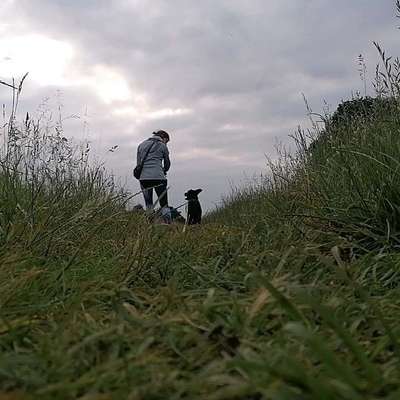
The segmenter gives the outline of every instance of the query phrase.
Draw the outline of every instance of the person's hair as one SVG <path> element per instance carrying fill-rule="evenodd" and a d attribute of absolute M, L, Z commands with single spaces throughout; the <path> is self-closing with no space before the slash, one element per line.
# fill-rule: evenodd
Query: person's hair
<path fill-rule="evenodd" d="M 168 133 L 167 132 L 163 130 L 160 130 L 156 132 L 153 132 L 153 135 L 158 136 L 163 139 L 166 139 L 168 143 L 170 141 L 170 137 Z"/>

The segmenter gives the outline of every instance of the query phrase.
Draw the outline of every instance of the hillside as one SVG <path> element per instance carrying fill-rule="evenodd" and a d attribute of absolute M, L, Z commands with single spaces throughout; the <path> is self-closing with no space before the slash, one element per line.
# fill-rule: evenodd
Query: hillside
<path fill-rule="evenodd" d="M 208 215 L 202 226 L 183 231 L 180 225 L 169 227 L 148 224 L 140 213 L 125 211 L 129 195 L 117 190 L 102 168 L 89 166 L 85 147 L 76 152 L 59 129 L 50 134 L 28 116 L 22 124 L 9 123 L 7 145 L 0 156 L 0 239 L 1 243 L 0 296 L 0 378 L 1 398 L 10 399 L 243 399 L 396 399 L 400 397 L 400 302 L 399 289 L 400 125 L 397 100 L 365 99 L 343 103 L 309 139 L 301 130 L 296 134 L 297 154 L 283 154 L 279 163 L 270 164 L 270 171 L 260 184 L 235 190 L 222 208 Z"/>

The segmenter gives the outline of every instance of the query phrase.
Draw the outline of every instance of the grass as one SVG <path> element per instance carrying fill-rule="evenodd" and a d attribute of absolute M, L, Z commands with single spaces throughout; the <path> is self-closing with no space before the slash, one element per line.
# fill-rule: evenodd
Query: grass
<path fill-rule="evenodd" d="M 325 117 L 325 128 L 308 137 L 300 130 L 294 137 L 298 152 L 290 155 L 282 151 L 280 161 L 269 164 L 270 170 L 262 182 L 233 191 L 223 206 L 207 216 L 203 225 L 183 231 L 180 226 L 167 227 L 148 224 L 141 214 L 126 210 L 132 195 L 118 190 L 101 166 L 91 166 L 88 147 L 74 147 L 63 135 L 60 119 L 43 125 L 29 116 L 20 124 L 13 113 L 5 126 L 3 148 L 0 157 L 0 399 L 177 399 L 245 400 L 398 399 L 400 395 L 400 347 L 399 158 L 399 126 L 397 93 L 380 94 L 376 99 L 360 98 L 342 104 L 333 115 Z M 13 84 L 16 105 L 21 90 Z M 387 78 L 388 88 L 396 88 L 395 81 Z"/>

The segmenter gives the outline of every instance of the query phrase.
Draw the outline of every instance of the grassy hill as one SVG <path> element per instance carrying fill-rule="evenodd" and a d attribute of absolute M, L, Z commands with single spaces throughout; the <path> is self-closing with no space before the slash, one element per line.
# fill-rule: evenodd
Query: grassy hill
<path fill-rule="evenodd" d="M 167 227 L 148 224 L 140 213 L 125 211 L 129 195 L 117 189 L 101 167 L 89 167 L 87 147 L 75 149 L 62 134 L 62 126 L 55 122 L 50 130 L 27 117 L 21 124 L 12 119 L 6 128 L 7 138 L 0 156 L 0 399 L 207 399 L 211 400 L 302 399 L 400 399 L 400 254 L 400 184 L 400 122 L 396 97 L 351 100 L 342 104 L 332 116 L 326 118 L 323 130 L 317 126 L 311 139 L 300 130 L 294 138 L 298 148 L 295 154 L 282 153 L 279 163 L 272 163 L 262 183 L 234 191 L 221 208 L 208 215 L 202 226 L 182 231 L 182 226 Z"/>

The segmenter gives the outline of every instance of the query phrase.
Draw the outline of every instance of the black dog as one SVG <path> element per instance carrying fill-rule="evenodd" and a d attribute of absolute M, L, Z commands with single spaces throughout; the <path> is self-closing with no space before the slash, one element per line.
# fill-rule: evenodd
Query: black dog
<path fill-rule="evenodd" d="M 188 205 L 187 220 L 188 225 L 199 224 L 201 223 L 202 213 L 202 209 L 200 203 L 198 199 L 198 194 L 203 190 L 201 189 L 193 190 L 191 189 L 185 193 L 185 197 L 188 201 Z"/>

